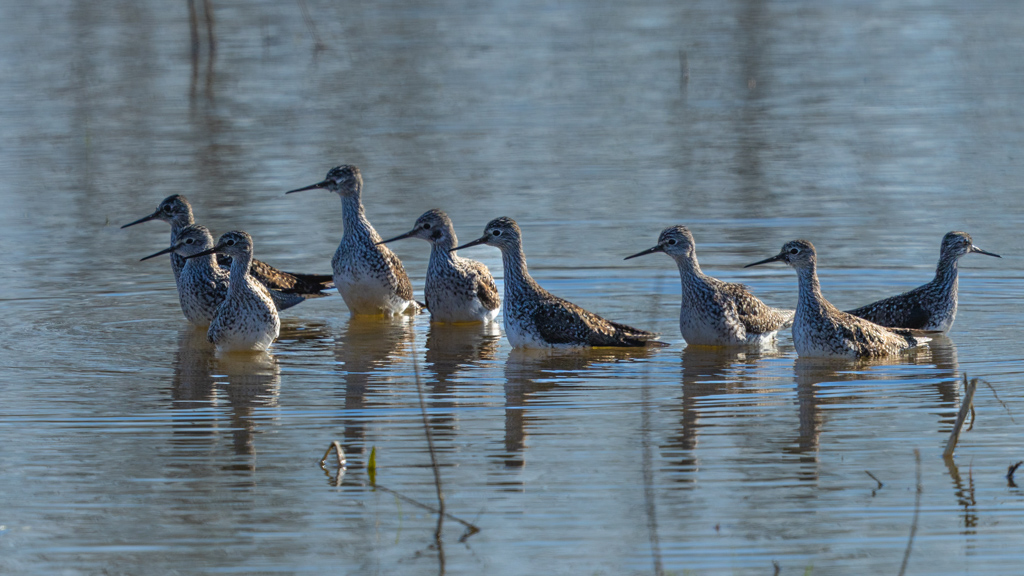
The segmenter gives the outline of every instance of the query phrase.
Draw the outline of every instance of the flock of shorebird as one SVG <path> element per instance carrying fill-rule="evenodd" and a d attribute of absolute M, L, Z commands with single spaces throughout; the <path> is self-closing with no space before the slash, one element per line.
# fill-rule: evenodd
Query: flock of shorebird
<path fill-rule="evenodd" d="M 439 209 L 422 214 L 409 232 L 383 241 L 365 216 L 361 198 L 363 183 L 359 169 L 346 164 L 330 170 L 323 181 L 287 192 L 321 189 L 338 194 L 342 199 L 344 234 L 332 260 L 333 276 L 286 273 L 253 258 L 253 240 L 246 232 L 228 231 L 215 243 L 209 230 L 196 224 L 187 198 L 175 194 L 162 201 L 155 212 L 121 228 L 156 219 L 171 224 L 171 246 L 142 260 L 169 253 L 182 311 L 189 322 L 208 328 L 208 338 L 221 351 L 264 350 L 279 336 L 279 312 L 310 298 L 325 296 L 325 290 L 335 286 L 353 315 L 415 314 L 426 308 L 434 321 L 446 323 L 491 322 L 497 315 L 503 301 L 485 264 L 456 255 L 457 249 L 484 244 L 501 249 L 504 272 L 504 331 L 513 347 L 534 348 L 644 346 L 657 340 L 654 333 L 604 319 L 541 288 L 529 274 L 522 246 L 522 232 L 514 220 L 503 216 L 488 223 L 481 238 L 459 246 L 451 220 Z M 929 341 L 927 334 L 949 331 L 957 310 L 958 259 L 971 252 L 999 257 L 975 246 L 965 232 L 950 232 L 943 237 L 935 279 L 915 289 L 847 312 L 840 311 L 823 297 L 816 272 L 816 248 L 806 240 L 788 241 L 777 255 L 747 266 L 782 261 L 795 269 L 800 283 L 796 310 L 772 308 L 757 298 L 743 285 L 725 282 L 701 273 L 691 232 L 681 225 L 663 230 L 655 246 L 625 259 L 663 251 L 674 259 L 681 275 L 682 295 L 680 331 L 688 345 L 719 346 L 759 346 L 773 342 L 779 329 L 791 326 L 795 349 L 800 356 L 865 358 L 895 354 Z M 420 238 L 432 244 L 424 288 L 425 304 L 414 301 L 412 285 L 399 259 L 385 244 L 405 238 Z"/>

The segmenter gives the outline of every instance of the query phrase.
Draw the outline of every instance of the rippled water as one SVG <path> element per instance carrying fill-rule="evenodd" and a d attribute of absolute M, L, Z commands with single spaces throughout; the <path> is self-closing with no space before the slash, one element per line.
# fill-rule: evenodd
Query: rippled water
<path fill-rule="evenodd" d="M 915 448 L 921 457 L 921 503 L 907 574 L 1019 573 L 1024 493 L 1005 478 L 1007 466 L 1022 459 L 1021 216 L 1024 14 L 1017 3 L 906 2 L 475 3 L 214 3 L 213 53 L 199 1 L 198 51 L 192 56 L 186 3 L 56 2 L 0 3 L 0 171 L 0 328 L 0 572 L 13 574 L 332 573 L 361 574 L 771 574 L 845 574 L 898 573 L 915 518 Z M 547 289 L 608 317 L 664 333 L 667 349 L 550 354 L 510 350 L 499 329 L 431 326 L 427 315 L 401 321 L 351 321 L 337 294 L 288 310 L 271 355 L 247 361 L 218 358 L 181 317 L 166 260 L 137 261 L 167 244 L 169 230 L 160 222 L 119 230 L 174 192 L 188 195 L 200 221 L 219 233 L 237 227 L 254 235 L 258 257 L 286 269 L 325 273 L 341 233 L 340 204 L 328 193 L 283 196 L 344 161 L 363 168 L 367 214 L 385 237 L 403 232 L 429 207 L 446 209 L 464 241 L 499 214 L 521 222 L 532 273 Z M 793 306 L 797 280 L 784 266 L 741 269 L 800 236 L 817 244 L 824 292 L 845 309 L 924 283 L 932 274 L 942 233 L 961 228 L 1002 260 L 968 255 L 962 263 L 960 312 L 952 332 L 912 355 L 870 365 L 797 360 L 788 332 L 769 353 L 687 350 L 677 333 L 678 279 L 668 257 L 621 258 L 653 245 L 663 226 L 690 225 L 706 273 L 747 284 L 770 304 Z M 450 518 L 435 543 L 436 516 L 401 498 L 437 502 L 414 376 L 420 374 L 449 513 L 481 528 L 475 535 Z M 977 419 L 949 465 L 940 456 L 962 398 L 962 375 L 985 379 L 975 397 Z M 421 288 L 429 246 L 413 239 L 394 246 Z M 349 455 L 344 475 L 316 463 L 335 440 Z M 498 251 L 484 247 L 464 251 L 500 272 Z M 365 466 L 376 447 L 376 489 Z"/>

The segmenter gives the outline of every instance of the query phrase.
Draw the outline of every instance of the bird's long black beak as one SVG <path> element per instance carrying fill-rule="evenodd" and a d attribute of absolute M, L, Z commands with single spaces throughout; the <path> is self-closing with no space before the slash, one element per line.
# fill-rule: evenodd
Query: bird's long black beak
<path fill-rule="evenodd" d="M 489 237 L 486 235 L 478 239 L 467 243 L 460 246 L 455 247 L 450 250 L 452 252 L 462 249 L 483 244 L 487 242 Z"/>
<path fill-rule="evenodd" d="M 1001 258 L 1001 256 L 997 254 L 986 251 L 977 247 L 972 244 L 969 250 L 969 252 L 982 254 L 994 257 Z"/>
<path fill-rule="evenodd" d="M 159 217 L 160 213 L 159 210 L 149 215 L 127 224 L 121 226 L 121 230 L 122 229 L 155 219 Z"/>
<path fill-rule="evenodd" d="M 324 188 L 329 184 L 329 180 L 325 180 L 314 184 L 286 192 L 286 194 L 289 194 L 308 190 Z"/>
<path fill-rule="evenodd" d="M 772 262 L 779 261 L 784 259 L 784 254 L 781 253 L 777 255 L 745 266 L 743 268 L 747 268 L 755 266 Z"/>
<path fill-rule="evenodd" d="M 211 249 L 195 254 L 184 257 L 185 260 L 190 259 L 213 254 L 219 252 L 217 251 L 223 247 L 219 245 Z"/>
<path fill-rule="evenodd" d="M 419 229 L 414 229 L 406 233 L 386 240 L 383 240 L 376 243 L 377 245 L 384 244 L 403 239 L 408 238 L 414 235 Z"/>
<path fill-rule="evenodd" d="M 628 260 L 634 258 L 658 252 L 664 252 L 664 246 L 660 244 L 653 247 L 624 258 L 624 260 Z"/>
<path fill-rule="evenodd" d="M 140 261 L 144 261 L 158 256 L 172 252 L 180 245 L 176 244 L 167 248 L 155 253 L 145 257 L 141 258 Z"/>

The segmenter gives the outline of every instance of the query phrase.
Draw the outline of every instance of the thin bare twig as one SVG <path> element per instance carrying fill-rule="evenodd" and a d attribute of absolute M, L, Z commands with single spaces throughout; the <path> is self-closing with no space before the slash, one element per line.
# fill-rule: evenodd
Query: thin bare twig
<path fill-rule="evenodd" d="M 874 475 L 869 471 L 865 470 L 864 472 L 878 484 L 877 489 L 881 489 L 884 485 L 882 481 L 881 481 Z"/>
<path fill-rule="evenodd" d="M 463 541 L 474 534 L 480 532 L 480 528 L 469 522 L 461 519 L 447 512 L 442 512 L 436 508 L 427 504 L 423 503 L 380 484 L 374 484 L 372 488 L 381 490 L 392 495 L 401 500 L 436 514 L 442 514 L 447 518 L 457 522 L 468 528 L 459 541 Z"/>
<path fill-rule="evenodd" d="M 1024 461 L 1018 461 L 1017 463 L 1013 464 L 1008 467 L 1008 471 L 1006 475 L 1008 482 L 1008 487 L 1017 487 L 1017 486 L 1014 480 L 1014 475 L 1017 470 L 1024 462 Z"/>
<path fill-rule="evenodd" d="M 426 408 L 416 352 L 415 341 L 410 344 L 412 357 L 414 376 L 429 454 L 433 471 L 439 511 L 439 519 L 435 534 L 435 538 L 440 546 L 441 531 L 443 526 L 443 519 L 445 512 L 445 501 L 441 483 L 440 469 L 433 441 L 432 433 Z"/>
<path fill-rule="evenodd" d="M 960 410 L 949 439 L 943 453 L 943 458 L 951 458 L 954 452 L 960 436 L 967 415 L 971 410 L 973 404 L 973 398 L 977 385 L 978 379 L 973 379 L 968 382 L 968 376 L 963 374 L 965 389 Z"/>
<path fill-rule="evenodd" d="M 305 0 L 297 0 L 305 23 L 314 41 L 314 49 L 317 51 L 321 51 L 326 49 L 327 45 L 322 42 L 316 29 L 315 22 L 312 18 Z"/>
<path fill-rule="evenodd" d="M 923 491 L 921 476 L 922 478 L 920 451 L 915 448 L 914 451 L 916 466 L 916 484 L 915 505 L 912 523 L 908 542 L 898 576 L 904 576 L 912 550 L 914 539 L 917 531 L 920 509 L 921 499 L 921 495 Z"/>
<path fill-rule="evenodd" d="M 1006 411 L 1011 420 L 1012 423 L 1015 423 L 1012 413 L 1006 403 L 1001 400 L 992 384 L 985 380 L 981 378 L 980 382 L 984 383 L 992 392 L 995 398 L 1003 407 Z"/>

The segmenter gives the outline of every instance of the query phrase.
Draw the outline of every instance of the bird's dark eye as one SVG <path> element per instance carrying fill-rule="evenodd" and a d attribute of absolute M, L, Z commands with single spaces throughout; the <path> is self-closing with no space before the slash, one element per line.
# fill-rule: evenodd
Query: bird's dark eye
<path fill-rule="evenodd" d="M 675 245 L 679 242 L 675 239 L 671 239 L 666 242 L 670 245 Z"/>
<path fill-rule="evenodd" d="M 501 236 L 501 231 L 499 230 L 493 230 L 491 234 L 495 237 L 497 237 Z"/>
<path fill-rule="evenodd" d="M 424 230 L 428 230 L 431 229 L 431 225 L 429 223 L 425 223 L 421 226 Z"/>
<path fill-rule="evenodd" d="M 187 239 L 185 243 L 189 245 L 190 245 L 194 244 L 195 240 L 193 239 Z"/>
<path fill-rule="evenodd" d="M 233 240 L 228 240 L 226 244 L 229 246 L 234 246 L 236 242 Z"/>
<path fill-rule="evenodd" d="M 789 253 L 794 255 L 799 253 L 799 249 L 797 248 L 793 248 L 791 249 L 790 249 Z"/>
<path fill-rule="evenodd" d="M 171 212 L 171 208 L 169 205 L 165 205 L 162 207 L 162 211 L 166 213 L 170 213 Z"/>

